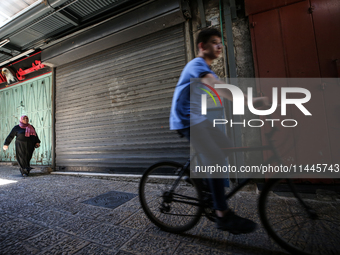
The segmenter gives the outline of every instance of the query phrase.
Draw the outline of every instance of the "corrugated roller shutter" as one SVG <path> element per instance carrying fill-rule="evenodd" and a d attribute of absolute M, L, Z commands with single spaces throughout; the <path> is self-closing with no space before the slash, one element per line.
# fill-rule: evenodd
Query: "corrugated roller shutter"
<path fill-rule="evenodd" d="M 113 171 L 140 171 L 160 160 L 166 159 L 184 162 L 188 155 L 188 142 L 184 139 L 180 139 L 175 132 L 169 130 L 169 113 L 174 89 L 182 69 L 186 64 L 183 25 L 161 31 L 113 48 L 100 53 L 57 68 L 56 73 L 56 165 L 71 170 L 97 170 L 102 169 Z"/>

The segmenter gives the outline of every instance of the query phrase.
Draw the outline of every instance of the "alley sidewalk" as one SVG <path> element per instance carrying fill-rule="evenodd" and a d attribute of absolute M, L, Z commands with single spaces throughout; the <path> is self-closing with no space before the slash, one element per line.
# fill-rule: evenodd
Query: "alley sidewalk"
<path fill-rule="evenodd" d="M 31 177 L 22 178 L 17 167 L 0 164 L 0 254 L 13 254 L 17 255 L 36 254 L 117 254 L 121 255 L 136 254 L 252 254 L 287 254 L 270 239 L 261 225 L 257 211 L 257 195 L 253 192 L 240 192 L 229 204 L 238 214 L 252 219 L 260 224 L 260 228 L 254 233 L 246 235 L 234 235 L 216 230 L 214 224 L 203 217 L 196 227 L 187 233 L 180 235 L 172 234 L 161 231 L 148 220 L 141 209 L 138 196 L 138 179 L 117 178 L 113 179 L 104 179 L 43 173 L 38 168 L 32 171 Z M 115 195 L 118 203 L 124 200 L 131 199 L 114 209 L 91 205 L 90 200 L 108 192 Z"/>

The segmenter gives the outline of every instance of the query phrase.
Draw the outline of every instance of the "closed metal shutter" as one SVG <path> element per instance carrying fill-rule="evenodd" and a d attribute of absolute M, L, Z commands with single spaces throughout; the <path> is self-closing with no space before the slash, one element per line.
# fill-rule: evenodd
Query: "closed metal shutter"
<path fill-rule="evenodd" d="M 154 163 L 164 159 L 184 162 L 189 155 L 189 146 L 187 140 L 179 138 L 175 132 L 169 130 L 169 115 L 173 93 L 181 71 L 186 63 L 183 29 L 183 24 L 132 41 L 83 59 L 57 68 L 56 73 L 56 165 L 67 170 L 96 171 L 101 170 L 123 172 L 139 172 Z"/>

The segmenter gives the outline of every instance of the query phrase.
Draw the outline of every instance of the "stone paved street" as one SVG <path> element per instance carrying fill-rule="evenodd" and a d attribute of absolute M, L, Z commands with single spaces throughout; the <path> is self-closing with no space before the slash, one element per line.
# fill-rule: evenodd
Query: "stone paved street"
<path fill-rule="evenodd" d="M 130 200 L 114 209 L 90 205 L 83 202 L 102 194 L 113 191 L 132 193 L 137 195 L 138 182 L 125 180 L 92 178 L 51 174 L 43 174 L 36 170 L 33 171 L 30 177 L 22 178 L 16 166 L 0 165 L 0 254 L 13 254 L 17 255 L 32 254 L 127 254 L 261 254 L 287 254 L 268 237 L 262 226 L 254 233 L 246 235 L 233 235 L 226 232 L 217 231 L 213 223 L 203 217 L 195 228 L 184 234 L 179 235 L 163 232 L 153 225 L 145 216 L 140 206 L 138 196 L 135 196 Z M 229 204 L 239 215 L 248 217 L 259 223 L 256 201 L 257 195 L 251 192 L 241 192 Z M 4 184 L 11 179 L 12 183 Z"/>

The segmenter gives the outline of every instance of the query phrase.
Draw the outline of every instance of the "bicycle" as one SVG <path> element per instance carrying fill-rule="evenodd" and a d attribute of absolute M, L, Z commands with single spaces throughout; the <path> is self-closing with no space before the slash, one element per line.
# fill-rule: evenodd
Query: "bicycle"
<path fill-rule="evenodd" d="M 322 201 L 317 198 L 317 194 L 304 193 L 299 186 L 294 184 L 293 179 L 270 179 L 264 186 L 260 195 L 258 207 L 261 221 L 268 234 L 283 248 L 293 254 L 340 254 L 340 219 L 336 212 L 340 209 L 340 197 L 336 194 L 335 199 Z M 203 215 L 213 222 L 216 217 L 213 207 L 211 194 L 204 179 L 190 179 L 190 162 L 198 155 L 195 155 L 183 165 L 177 162 L 167 161 L 157 163 L 149 167 L 142 176 L 139 187 L 139 197 L 143 210 L 152 223 L 165 231 L 175 233 L 181 233 L 189 230 L 195 226 Z M 240 148 L 227 148 L 234 152 L 266 150 L 272 151 L 273 155 L 264 164 L 275 162 L 283 164 L 272 140 L 277 128 L 273 128 L 266 136 L 268 142 L 267 146 Z M 226 194 L 226 199 L 231 198 L 253 179 L 249 178 L 245 180 Z M 280 214 L 273 215 L 270 208 L 280 208 Z M 313 238 L 318 234 L 318 239 Z"/>

